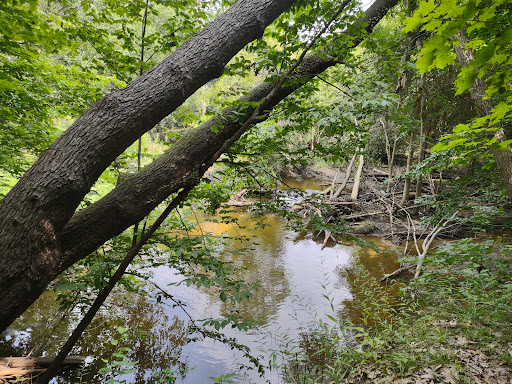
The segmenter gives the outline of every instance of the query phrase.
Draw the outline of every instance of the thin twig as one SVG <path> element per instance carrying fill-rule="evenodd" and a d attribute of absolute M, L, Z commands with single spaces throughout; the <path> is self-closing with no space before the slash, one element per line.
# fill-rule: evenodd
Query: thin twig
<path fill-rule="evenodd" d="M 327 84 L 333 87 L 341 92 L 352 99 L 356 99 L 354 97 L 339 87 L 335 85 L 321 77 L 322 76 L 317 75 L 317 78 Z"/>

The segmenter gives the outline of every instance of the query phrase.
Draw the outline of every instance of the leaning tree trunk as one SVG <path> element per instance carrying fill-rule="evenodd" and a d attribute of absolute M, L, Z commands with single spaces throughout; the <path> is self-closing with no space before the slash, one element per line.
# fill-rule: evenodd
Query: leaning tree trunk
<path fill-rule="evenodd" d="M 499 172 L 503 181 L 509 200 L 512 200 L 512 151 L 510 147 L 504 150 L 497 149 L 494 145 L 490 147 L 490 151 L 496 163 Z M 481 78 L 477 77 L 472 88 L 470 90 L 471 97 L 477 108 L 479 116 L 482 117 L 490 114 L 493 107 L 491 101 L 482 97 L 485 95 L 485 85 Z M 455 47 L 458 60 L 465 66 L 474 59 L 473 53 L 468 49 L 463 49 L 467 42 L 465 35 L 460 31 L 456 36 L 460 41 L 459 45 Z M 503 128 L 498 126 L 493 136 L 496 140 L 496 145 L 507 141 Z"/>
<path fill-rule="evenodd" d="M 346 174 L 345 172 L 345 177 L 342 183 L 338 188 L 330 200 L 334 200 L 338 198 L 339 196 L 343 191 L 348 183 L 356 157 L 356 154 L 354 154 L 351 159 L 347 167 Z"/>
<path fill-rule="evenodd" d="M 0 297 L 0 333 L 37 298 L 50 281 L 69 266 L 88 255 L 105 242 L 141 219 L 172 193 L 197 184 L 208 166 L 209 159 L 224 148 L 226 142 L 239 136 L 241 125 L 240 112 L 250 116 L 253 111 L 250 106 L 241 111 L 233 107 L 225 111 L 222 118 L 213 119 L 187 135 L 157 160 L 120 184 L 107 196 L 71 217 L 82 198 L 102 172 L 119 153 L 178 105 L 201 84 L 218 75 L 230 56 L 250 39 L 261 35 L 263 28 L 293 1 L 272 1 L 240 0 L 202 32 L 181 47 L 178 52 L 122 90 L 103 98 L 74 123 L 41 157 L 0 204 L 0 219 L 3 224 L 0 234 L 0 287 L 3 293 Z M 306 59 L 296 75 L 306 80 L 337 63 L 338 59 L 323 54 Z M 364 20 L 366 32 L 370 32 L 378 21 L 396 4 L 396 0 L 378 0 L 367 10 Z M 306 81 L 295 81 L 280 89 L 266 105 L 269 110 Z M 273 85 L 263 82 L 244 99 L 248 101 L 259 101 L 270 93 Z M 363 37 L 359 36 L 354 39 L 353 46 L 358 44 Z M 213 132 L 212 127 L 224 127 L 217 133 Z"/>
<path fill-rule="evenodd" d="M 227 62 L 249 42 L 262 36 L 265 27 L 290 6 L 295 0 L 240 0 L 195 36 L 186 42 L 156 66 L 124 88 L 108 95 L 99 100 L 71 125 L 41 156 L 3 200 L 0 205 L 0 290 L 10 293 L 0 298 L 2 313 L 0 320 L 0 330 L 4 329 L 20 312 L 14 308 L 26 308 L 42 292 L 61 264 L 62 256 L 59 236 L 81 201 L 101 174 L 126 148 L 180 105 L 199 88 L 212 79 L 220 76 Z"/>

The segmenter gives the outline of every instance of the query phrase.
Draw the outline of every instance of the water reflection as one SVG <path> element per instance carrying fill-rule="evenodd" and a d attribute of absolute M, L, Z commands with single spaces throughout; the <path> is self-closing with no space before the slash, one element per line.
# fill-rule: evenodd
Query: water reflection
<path fill-rule="evenodd" d="M 351 274 L 357 273 L 356 264 L 360 262 L 376 279 L 396 269 L 395 257 L 382 255 L 369 249 L 359 249 L 339 244 L 331 244 L 321 251 L 322 239 L 314 238 L 310 233 L 298 233 L 287 229 L 286 224 L 280 217 L 269 214 L 261 215 L 241 210 L 230 214 L 236 220 L 236 224 L 215 223 L 212 217 L 197 215 L 201 223 L 198 231 L 219 235 L 224 233 L 232 237 L 252 236 L 258 240 L 248 249 L 247 242 L 237 239 L 230 239 L 217 251 L 227 260 L 248 269 L 239 272 L 239 277 L 251 283 L 260 282 L 260 288 L 253 298 L 236 306 L 220 300 L 218 291 L 201 288 L 168 285 L 181 281 L 182 277 L 175 270 L 162 266 L 154 269 L 153 281 L 172 295 L 177 300 L 188 303 L 187 312 L 196 319 L 215 317 L 237 309 L 243 317 L 261 321 L 262 326 L 245 334 L 230 328 L 225 330 L 227 337 L 236 337 L 238 342 L 250 346 L 255 355 L 261 354 L 268 362 L 268 349 L 277 348 L 283 339 L 308 340 L 311 321 L 342 312 L 354 319 L 362 317 L 353 304 L 353 299 L 361 296 L 361 289 Z M 100 358 L 111 359 L 116 347 L 109 342 L 119 336 L 116 330 L 118 326 L 130 327 L 128 338 L 122 341 L 123 345 L 133 350 L 128 357 L 139 362 L 134 373 L 121 377 L 131 383 L 152 382 L 152 373 L 167 368 L 186 372 L 178 378 L 178 382 L 197 383 L 213 382 L 210 378 L 233 372 L 240 372 L 239 367 L 248 363 L 241 353 L 219 342 L 209 339 L 188 342 L 187 334 L 188 316 L 170 300 L 166 299 L 161 303 L 146 297 L 118 292 L 91 325 L 72 353 L 88 356 L 91 363 L 82 380 L 96 382 L 106 381 L 95 373 L 104 365 Z M 59 312 L 53 296 L 46 293 L 0 340 L 0 354 L 5 355 L 22 355 L 41 344 L 40 335 L 43 329 L 53 329 L 46 319 Z M 51 339 L 39 352 L 54 354 L 76 323 L 69 315 L 61 321 Z M 248 371 L 232 379 L 238 382 L 283 382 L 278 372 L 271 372 L 263 379 L 254 372 Z M 263 227 L 255 224 L 262 219 L 269 225 Z M 229 251 L 244 251 L 239 256 Z M 68 378 L 66 382 L 75 383 L 76 379 Z"/>
<path fill-rule="evenodd" d="M 164 307 L 142 296 L 128 293 L 121 294 L 118 290 L 89 326 L 73 350 L 71 354 L 86 356 L 87 368 L 78 372 L 69 373 L 59 381 L 67 383 L 86 382 L 105 382 L 109 376 L 97 374 L 98 370 L 107 364 L 100 359 L 119 360 L 114 355 L 120 346 L 131 349 L 125 353 L 128 359 L 138 362 L 135 372 L 122 378 L 132 383 L 147 383 L 156 382 L 152 377 L 154 373 L 171 367 L 178 372 L 184 372 L 186 365 L 186 359 L 182 354 L 182 347 L 188 343 L 187 327 L 184 321 L 166 311 Z M 78 313 L 73 314 L 60 312 L 55 297 L 51 292 L 46 292 L 11 328 L 0 337 L 0 356 L 22 356 L 31 352 L 35 355 L 55 355 L 77 324 L 76 318 Z M 112 345 L 111 340 L 120 340 L 121 334 L 117 331 L 118 327 L 130 327 L 126 334 L 126 338 L 120 341 L 118 345 Z"/>

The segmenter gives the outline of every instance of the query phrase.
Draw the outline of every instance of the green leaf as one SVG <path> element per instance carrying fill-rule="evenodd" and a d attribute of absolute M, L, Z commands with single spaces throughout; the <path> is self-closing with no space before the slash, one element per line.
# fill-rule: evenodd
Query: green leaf
<path fill-rule="evenodd" d="M 507 140 L 503 142 L 502 142 L 495 146 L 500 150 L 504 150 L 511 149 L 508 147 L 512 144 L 512 140 Z"/>
<path fill-rule="evenodd" d="M 434 62 L 435 56 L 433 51 L 427 50 L 422 50 L 421 52 L 422 56 L 416 61 L 416 65 L 418 68 L 421 74 L 425 73 L 431 67 L 433 62 Z"/>
<path fill-rule="evenodd" d="M 424 21 L 423 16 L 419 11 L 416 11 L 412 17 L 408 18 L 405 22 L 405 27 L 403 28 L 403 32 L 405 33 L 410 32 L 417 29 L 418 28 L 422 25 Z"/>
<path fill-rule="evenodd" d="M 464 67 L 460 72 L 457 78 L 455 83 L 456 87 L 456 96 L 464 92 L 468 89 L 472 87 L 475 80 L 478 74 L 472 66 L 470 67 Z"/>
<path fill-rule="evenodd" d="M 496 48 L 494 44 L 490 43 L 488 43 L 488 45 L 480 47 L 474 54 L 475 58 L 474 57 L 473 65 L 477 67 L 483 65 L 494 55 L 495 51 Z"/>

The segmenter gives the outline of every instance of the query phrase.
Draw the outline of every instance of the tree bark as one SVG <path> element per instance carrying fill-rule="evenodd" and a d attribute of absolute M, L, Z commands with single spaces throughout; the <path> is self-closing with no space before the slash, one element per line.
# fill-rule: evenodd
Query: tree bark
<path fill-rule="evenodd" d="M 345 177 L 342 183 L 338 188 L 337 190 L 331 198 L 330 200 L 334 200 L 338 198 L 345 188 L 349 180 L 356 157 L 356 154 L 354 154 L 351 159 L 347 167 L 346 174 L 345 172 Z"/>
<path fill-rule="evenodd" d="M 425 76 L 423 73 L 420 77 L 419 88 L 420 93 L 416 102 L 415 119 L 420 121 L 420 136 L 423 129 L 422 112 L 424 107 L 424 94 L 425 80 Z M 411 133 L 409 144 L 407 160 L 406 173 L 410 172 L 412 165 L 413 158 L 414 152 L 414 135 L 415 134 Z M 408 202 L 410 193 L 411 180 L 410 176 L 406 176 L 404 189 L 401 204 L 402 206 Z"/>
<path fill-rule="evenodd" d="M 141 134 L 170 112 L 210 76 L 217 76 L 228 59 L 225 44 L 234 52 L 233 42 L 211 37 L 219 45 L 214 47 L 204 31 L 194 38 L 196 43 L 184 43 L 185 49 L 171 60 L 167 59 L 124 89 L 102 99 L 81 117 L 41 157 L 0 204 L 0 221 L 5 224 L 0 231 L 0 284 L 3 294 L 0 298 L 0 333 L 36 299 L 51 280 L 72 264 L 88 255 L 105 242 L 141 219 L 172 193 L 197 184 L 209 165 L 209 161 L 218 151 L 223 150 L 226 142 L 239 135 L 242 122 L 239 113 L 243 112 L 247 118 L 255 109 L 246 105 L 226 109 L 222 118 L 216 117 L 185 136 L 160 158 L 120 184 L 104 198 L 71 216 L 85 194 L 109 163 Z M 238 32 L 228 34 L 240 44 L 248 42 L 237 23 L 252 25 L 254 36 L 262 33 L 264 24 L 269 22 L 287 7 L 282 1 L 259 3 L 247 10 L 248 0 L 236 2 L 237 11 L 224 19 L 224 24 L 214 21 L 209 31 L 222 36 L 238 25 Z M 297 72 L 296 77 L 301 81 L 288 81 L 266 105 L 270 109 L 312 77 L 338 62 L 334 57 L 310 55 Z M 368 33 L 394 4 L 397 0 L 379 0 L 369 8 L 363 21 Z M 270 93 L 273 84 L 263 83 L 252 91 L 241 101 L 259 101 Z M 192 54 L 190 66 L 183 58 L 199 49 L 198 58 Z M 363 37 L 356 36 L 351 46 L 357 45 Z M 236 24 L 230 27 L 230 17 L 235 18 Z M 174 74 L 181 80 L 169 81 Z M 212 127 L 221 128 L 218 133 L 213 133 Z M 209 60 L 210 55 L 223 60 Z M 214 54 L 217 49 L 223 54 Z M 265 113 L 260 120 L 267 118 Z"/>
<path fill-rule="evenodd" d="M 419 137 L 420 143 L 419 141 L 418 159 L 417 164 L 420 165 L 423 161 L 425 157 L 426 143 L 426 138 L 427 134 L 425 124 L 425 104 L 426 96 L 425 79 L 425 75 L 423 74 L 420 79 L 420 85 L 419 90 L 420 94 L 419 113 L 420 126 Z M 420 197 L 422 193 L 423 182 L 423 178 L 421 174 L 419 174 L 417 179 L 416 186 L 416 198 Z M 418 49 L 422 49 L 420 44 L 418 41 Z"/>
<path fill-rule="evenodd" d="M 359 157 L 358 167 L 356 173 L 354 177 L 354 183 L 352 191 L 351 196 L 352 201 L 357 201 L 360 186 L 361 176 L 364 163 L 364 156 L 361 154 Z"/>
<path fill-rule="evenodd" d="M 101 174 L 126 148 L 180 105 L 199 88 L 212 79 L 220 76 L 227 62 L 249 42 L 262 36 L 265 27 L 290 6 L 295 0 L 239 0 L 198 34 L 186 42 L 164 60 L 126 87 L 104 97 L 94 104 L 65 131 L 41 156 L 0 203 L 0 280 L 0 290 L 10 293 L 0 298 L 2 313 L 0 317 L 0 332 L 19 314 L 19 310 L 12 312 L 12 307 L 26 309 L 43 290 L 59 268 L 63 257 L 59 235 L 84 197 Z"/>
<path fill-rule="evenodd" d="M 390 133 L 388 130 L 388 126 L 383 118 L 379 119 L 379 120 L 383 128 L 385 136 L 386 146 L 386 152 L 388 160 L 388 180 L 386 188 L 386 193 L 391 193 L 391 181 L 393 177 L 393 172 L 394 160 L 396 149 L 398 138 L 396 134 L 393 140 L 393 144 L 391 146 Z"/>
<path fill-rule="evenodd" d="M 409 199 L 411 182 L 411 178 L 408 174 L 405 178 L 404 188 L 402 198 L 400 203 L 401 207 L 408 203 Z M 407 159 L 406 171 L 404 172 L 407 174 L 410 172 L 412 163 L 414 150 L 413 149 L 413 139 L 414 137 L 412 133 L 411 133 L 409 141 Z"/>

